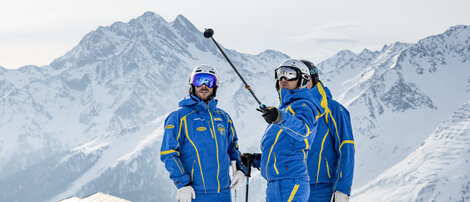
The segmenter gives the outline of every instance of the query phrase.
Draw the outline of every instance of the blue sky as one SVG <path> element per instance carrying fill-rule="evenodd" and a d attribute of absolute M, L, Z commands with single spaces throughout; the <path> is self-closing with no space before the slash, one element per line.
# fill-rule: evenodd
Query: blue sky
<path fill-rule="evenodd" d="M 397 0 L 393 1 L 375 0 L 293 0 L 286 1 L 272 0 L 258 0 L 254 1 L 242 0 L 233 1 L 223 0 L 136 0 L 132 1 L 118 0 L 103 0 L 99 1 L 83 0 L 79 1 L 61 0 L 5 0 L 0 5 L 0 66 L 12 69 L 31 64 L 41 66 L 49 64 L 54 59 L 61 56 L 78 44 L 84 35 L 100 26 L 108 26 L 117 21 L 126 22 L 141 15 L 147 11 L 152 11 L 160 15 L 168 21 L 173 21 L 178 14 L 184 15 L 200 30 L 211 26 L 215 31 L 214 38 L 225 47 L 246 53 L 256 54 L 267 49 L 274 49 L 285 53 L 294 58 L 311 59 L 315 64 L 343 49 L 349 49 L 357 53 L 365 48 L 378 50 L 384 45 L 398 41 L 413 43 L 427 36 L 441 33 L 451 26 L 461 24 L 470 25 L 470 0 L 460 0 L 439 1 L 435 0 Z"/>

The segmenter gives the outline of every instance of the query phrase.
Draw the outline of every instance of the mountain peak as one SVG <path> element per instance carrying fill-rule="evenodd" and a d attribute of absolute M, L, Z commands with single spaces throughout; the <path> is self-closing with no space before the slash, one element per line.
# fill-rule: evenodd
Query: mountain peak
<path fill-rule="evenodd" d="M 364 49 L 362 50 L 364 51 L 362 51 L 357 55 L 364 58 L 368 58 L 369 56 L 373 54 L 374 53 L 370 50 L 366 48 Z"/>
<path fill-rule="evenodd" d="M 470 26 L 466 25 L 454 25 L 456 26 L 452 26 L 443 33 L 452 32 L 453 32 L 457 31 L 462 30 L 470 29 Z"/>
<path fill-rule="evenodd" d="M 430 36 L 425 38 L 418 41 L 417 45 L 424 45 L 427 43 L 432 43 L 437 41 L 435 40 L 441 40 L 445 38 L 449 39 L 447 40 L 455 41 L 455 43 L 460 43 L 458 42 L 463 41 L 467 42 L 470 41 L 470 40 L 468 40 L 470 32 L 470 26 L 466 25 L 457 25 L 451 27 L 441 34 L 433 35 Z M 433 49 L 437 47 L 432 47 Z"/>
<path fill-rule="evenodd" d="M 142 15 L 136 18 L 129 21 L 129 24 L 134 25 L 137 23 L 138 24 L 140 24 L 152 26 L 154 25 L 164 23 L 162 24 L 167 24 L 168 22 L 163 18 L 159 15 L 153 12 L 149 11 L 147 11 Z"/>
<path fill-rule="evenodd" d="M 187 18 L 180 14 L 179 13 L 175 19 L 175 21 L 181 21 L 186 23 L 190 23 L 191 24 L 189 20 Z"/>
<path fill-rule="evenodd" d="M 412 44 L 400 42 L 398 40 L 397 42 L 390 44 L 386 45 L 385 44 L 381 50 L 382 53 L 386 53 L 387 52 L 392 53 L 396 53 L 401 51 L 412 45 Z"/>
<path fill-rule="evenodd" d="M 418 74 L 422 74 L 426 72 L 431 73 L 436 72 L 440 66 L 445 66 L 451 61 L 456 59 L 465 62 L 470 58 L 470 52 L 467 47 L 470 45 L 470 26 L 458 25 L 449 28 L 444 33 L 430 36 L 420 40 L 415 44 L 411 45 L 401 54 L 397 63 L 397 67 L 403 68 L 401 67 L 408 65 Z"/>
<path fill-rule="evenodd" d="M 161 16 L 151 11 L 148 11 L 144 13 L 144 14 L 137 18 L 138 19 L 148 19 L 157 20 L 161 20 L 165 21 Z"/>
<path fill-rule="evenodd" d="M 199 31 L 187 18 L 180 14 L 176 17 L 176 18 L 172 23 L 171 22 L 172 26 L 181 31 L 185 30 L 190 32 L 193 33 L 199 32 Z"/>
<path fill-rule="evenodd" d="M 372 53 L 372 51 L 366 48 L 364 48 L 361 52 L 360 54 L 371 53 Z"/>
<path fill-rule="evenodd" d="M 342 50 L 337 53 L 336 55 L 341 56 L 347 56 L 349 57 L 356 56 L 356 54 L 350 50 L 348 49 L 344 50 Z"/>
<path fill-rule="evenodd" d="M 275 50 L 269 49 L 268 49 L 264 51 L 256 55 L 256 56 L 267 57 L 280 57 L 278 56 L 282 57 L 289 58 L 289 56 L 281 52 Z"/>

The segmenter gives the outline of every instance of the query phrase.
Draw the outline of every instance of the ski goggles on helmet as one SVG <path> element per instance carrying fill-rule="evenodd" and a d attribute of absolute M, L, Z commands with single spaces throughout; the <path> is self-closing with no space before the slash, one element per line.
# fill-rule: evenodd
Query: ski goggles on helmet
<path fill-rule="evenodd" d="M 193 78 L 192 84 L 197 87 L 201 87 L 205 83 L 208 88 L 212 88 L 216 86 L 216 78 L 214 75 L 205 73 L 197 73 L 199 74 L 195 74 Z"/>
<path fill-rule="evenodd" d="M 296 80 L 299 78 L 299 74 L 297 70 L 293 69 L 292 67 L 282 66 L 275 70 L 275 78 L 278 82 L 279 81 L 284 77 L 287 81 L 291 81 Z"/>

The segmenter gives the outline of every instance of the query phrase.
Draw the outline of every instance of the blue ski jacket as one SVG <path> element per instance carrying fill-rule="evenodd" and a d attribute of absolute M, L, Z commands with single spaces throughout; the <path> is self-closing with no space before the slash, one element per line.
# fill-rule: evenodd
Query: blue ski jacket
<path fill-rule="evenodd" d="M 311 179 L 310 184 L 323 183 L 327 183 L 332 184 L 333 191 L 337 190 L 350 195 L 353 177 L 355 148 L 353 135 L 351 125 L 350 115 L 347 109 L 333 99 L 329 90 L 320 82 L 316 84 L 317 90 L 311 92 L 315 94 L 314 97 L 321 97 L 321 106 L 325 109 L 325 113 L 318 121 L 317 131 L 311 149 L 308 153 L 308 161 L 309 175 Z"/>
<path fill-rule="evenodd" d="M 281 103 L 279 107 L 282 114 L 282 121 L 278 124 L 269 124 L 265 132 L 261 142 L 261 149 L 262 153 L 260 162 L 255 162 L 260 168 L 262 176 L 269 181 L 290 178 L 308 180 L 307 161 L 307 152 L 310 148 L 316 133 L 317 124 L 316 120 L 319 116 L 321 108 L 319 103 L 314 98 L 308 89 L 297 89 L 295 90 L 281 89 L 278 92 Z"/>
<path fill-rule="evenodd" d="M 194 95 L 190 95 L 179 103 L 180 108 L 169 115 L 166 119 L 163 139 L 161 148 L 160 157 L 166 168 L 170 172 L 170 177 L 178 189 L 190 183 L 196 193 L 218 193 L 230 187 L 229 167 L 232 160 L 236 160 L 238 168 L 241 168 L 240 153 L 238 149 L 237 138 L 232 120 L 226 112 L 216 107 L 217 101 L 213 99 L 207 104 Z"/>

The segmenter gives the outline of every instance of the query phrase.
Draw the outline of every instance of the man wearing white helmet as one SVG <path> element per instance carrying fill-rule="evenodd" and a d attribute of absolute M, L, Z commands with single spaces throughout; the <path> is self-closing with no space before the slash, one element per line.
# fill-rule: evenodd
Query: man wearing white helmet
<path fill-rule="evenodd" d="M 169 173 L 171 178 L 178 189 L 176 197 L 177 201 L 231 201 L 230 190 L 241 186 L 245 178 L 245 176 L 241 168 L 240 153 L 238 150 L 237 137 L 232 120 L 226 112 L 216 107 L 218 101 L 214 99 L 219 82 L 215 68 L 208 65 L 200 65 L 195 67 L 189 79 L 190 88 L 188 97 L 182 100 L 179 104 L 180 108 L 169 115 L 165 121 L 165 128 L 160 155 L 161 159 Z M 231 180 L 229 174 L 230 161 L 236 161 L 236 170 Z"/>
<path fill-rule="evenodd" d="M 309 70 L 300 60 L 289 59 L 282 62 L 279 67 L 275 70 L 276 88 L 279 94 L 280 103 L 279 107 L 269 107 L 261 114 L 268 124 L 261 142 L 262 155 L 254 154 L 244 154 L 241 161 L 246 162 L 246 159 L 254 159 L 254 167 L 260 168 L 262 176 L 268 181 L 266 196 L 266 201 L 307 201 L 309 196 L 309 178 L 306 159 L 308 151 L 316 133 L 316 118 L 320 113 L 320 104 L 316 102 L 308 91 L 307 84 L 310 78 Z"/>

